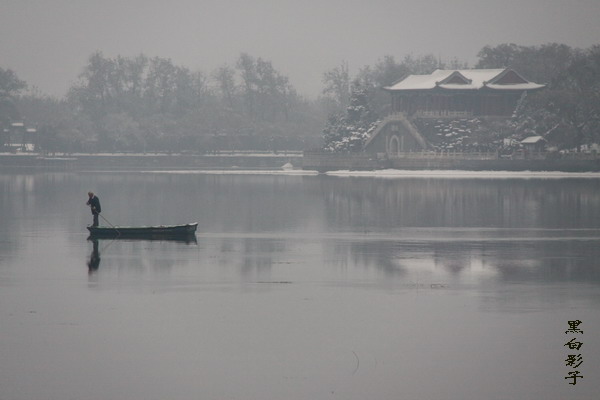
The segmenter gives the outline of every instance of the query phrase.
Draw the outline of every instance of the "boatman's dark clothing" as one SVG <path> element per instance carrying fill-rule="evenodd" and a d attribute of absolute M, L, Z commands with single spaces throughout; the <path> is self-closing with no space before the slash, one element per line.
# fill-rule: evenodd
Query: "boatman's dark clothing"
<path fill-rule="evenodd" d="M 100 202 L 98 197 L 94 195 L 93 197 L 89 198 L 87 204 L 90 205 L 91 211 L 93 215 L 93 225 L 91 226 L 98 226 L 99 224 L 98 220 L 98 216 L 101 211 L 101 207 Z"/>

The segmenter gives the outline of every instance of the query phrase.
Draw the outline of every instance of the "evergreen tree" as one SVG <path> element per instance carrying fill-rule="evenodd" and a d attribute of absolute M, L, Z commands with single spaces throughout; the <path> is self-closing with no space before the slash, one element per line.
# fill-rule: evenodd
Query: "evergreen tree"
<path fill-rule="evenodd" d="M 358 82 L 354 82 L 352 88 L 348 106 L 345 113 L 341 114 L 331 114 L 328 119 L 325 129 L 323 130 L 324 150 L 334 152 L 358 152 L 362 150 L 367 139 L 376 127 L 378 122 L 377 116 L 370 108 L 368 99 L 367 90 L 363 87 Z"/>
<path fill-rule="evenodd" d="M 517 109 L 514 121 L 515 132 L 521 136 L 534 135 L 544 136 L 550 143 L 561 149 L 576 149 L 580 152 L 585 144 L 597 143 L 600 139 L 600 84 L 600 46 L 594 46 L 584 52 L 579 52 L 573 59 L 567 68 L 562 70 L 552 81 L 546 89 L 527 97 L 523 105 Z"/>

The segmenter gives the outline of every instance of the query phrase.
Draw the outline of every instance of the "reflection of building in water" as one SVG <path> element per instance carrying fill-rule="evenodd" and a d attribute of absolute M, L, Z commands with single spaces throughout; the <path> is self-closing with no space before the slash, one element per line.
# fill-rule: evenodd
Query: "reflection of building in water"
<path fill-rule="evenodd" d="M 279 238 L 264 237 L 266 238 L 225 238 L 217 244 L 218 253 L 215 255 L 223 266 L 239 265 L 242 278 L 246 281 L 258 281 L 270 279 L 272 268 L 274 263 L 282 262 L 279 256 L 287 251 L 287 244 L 286 240 Z"/>
<path fill-rule="evenodd" d="M 536 232 L 537 236 L 534 241 L 528 240 L 516 240 L 503 245 L 497 244 L 493 247 L 489 246 L 486 250 L 486 258 L 488 263 L 497 273 L 499 280 L 511 282 L 575 282 L 596 283 L 600 282 L 600 271 L 597 267 L 600 256 L 600 246 L 590 246 L 587 240 L 578 240 L 577 233 L 565 231 L 566 236 L 558 239 L 554 230 L 548 232 Z M 550 235 L 545 241 L 540 235 Z"/>
<path fill-rule="evenodd" d="M 600 219 L 600 199 L 597 194 L 600 187 L 600 183 L 592 181 L 584 189 L 577 180 L 513 179 L 469 179 L 461 180 L 438 178 L 421 178 L 417 177 L 382 180 L 367 178 L 330 178 L 321 180 L 321 184 L 313 190 L 319 190 L 325 206 L 325 217 L 329 226 L 342 231 L 368 231 L 373 227 L 394 230 L 409 227 L 446 227 L 541 228 L 563 226 L 595 227 Z"/>
<path fill-rule="evenodd" d="M 584 186 L 576 179 L 555 180 L 510 178 L 494 179 L 465 179 L 423 178 L 416 177 L 389 179 L 325 177 L 314 190 L 319 190 L 324 206 L 326 225 L 331 231 L 351 233 L 351 242 L 343 240 L 325 244 L 324 248 L 330 259 L 344 267 L 353 266 L 382 271 L 389 278 L 394 273 L 404 273 L 404 279 L 423 274 L 435 267 L 435 274 L 449 280 L 537 282 L 600 282 L 600 269 L 596 268 L 600 253 L 600 246 L 590 246 L 586 240 L 597 240 L 600 217 L 600 183 L 592 180 Z M 412 268 L 418 264 L 420 269 Z"/>
<path fill-rule="evenodd" d="M 355 241 L 328 241 L 323 248 L 329 262 L 346 268 L 350 265 L 368 269 L 373 269 L 382 273 L 387 277 L 391 277 L 402 276 L 406 274 L 406 269 L 403 263 L 403 259 L 404 253 L 401 247 L 394 242 L 385 240 L 381 241 L 377 240 L 372 240 L 360 241 L 358 234 Z"/>

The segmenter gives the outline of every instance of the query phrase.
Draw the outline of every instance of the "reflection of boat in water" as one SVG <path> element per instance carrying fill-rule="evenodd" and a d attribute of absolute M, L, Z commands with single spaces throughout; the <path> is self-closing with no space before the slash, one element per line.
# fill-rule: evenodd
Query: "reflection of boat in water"
<path fill-rule="evenodd" d="M 104 226 L 87 226 L 91 238 L 115 238 L 145 240 L 172 240 L 188 242 L 196 242 L 195 234 L 198 223 L 190 223 L 192 224 L 176 225 L 146 226 L 134 227 L 124 227 L 114 226 L 110 227 Z"/>

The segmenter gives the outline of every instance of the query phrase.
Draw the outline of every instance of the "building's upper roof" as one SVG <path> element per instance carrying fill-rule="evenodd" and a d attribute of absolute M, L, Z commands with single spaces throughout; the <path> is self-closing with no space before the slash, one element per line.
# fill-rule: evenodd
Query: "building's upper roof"
<path fill-rule="evenodd" d="M 384 89 L 392 91 L 417 90 L 425 90 L 437 88 L 452 90 L 477 90 L 485 88 L 496 90 L 531 90 L 543 88 L 545 85 L 529 82 L 513 70 L 509 69 L 477 69 L 455 70 L 443 70 L 439 69 L 428 75 L 410 75 L 398 82 Z"/>
<path fill-rule="evenodd" d="M 545 142 L 546 140 L 541 136 L 531 136 L 526 138 L 521 141 L 521 144 L 535 144 L 541 142 Z"/>

